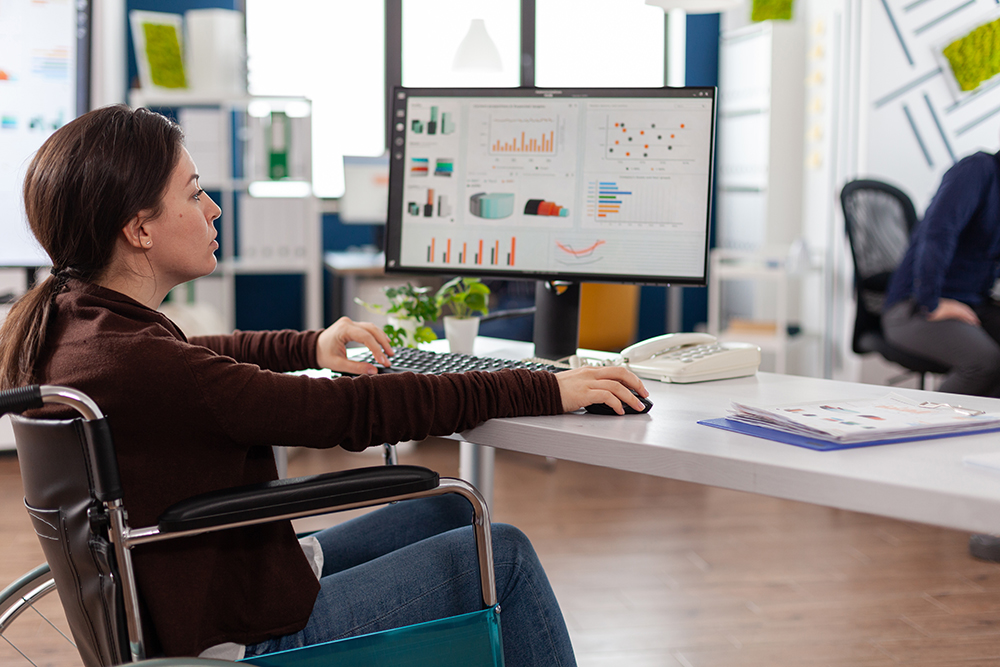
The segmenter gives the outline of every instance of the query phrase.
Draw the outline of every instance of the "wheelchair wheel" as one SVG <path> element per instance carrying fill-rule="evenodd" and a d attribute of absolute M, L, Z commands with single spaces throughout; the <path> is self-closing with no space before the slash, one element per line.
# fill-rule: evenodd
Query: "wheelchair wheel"
<path fill-rule="evenodd" d="M 72 639 L 52 576 L 47 564 L 42 564 L 0 591 L 0 650 L 0 667 L 26 663 L 40 667 L 78 667 L 82 662 Z"/>

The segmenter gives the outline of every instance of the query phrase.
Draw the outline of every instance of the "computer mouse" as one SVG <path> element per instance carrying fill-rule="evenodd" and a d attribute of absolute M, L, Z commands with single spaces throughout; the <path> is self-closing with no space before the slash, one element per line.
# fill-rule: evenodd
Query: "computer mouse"
<path fill-rule="evenodd" d="M 630 404 L 623 402 L 622 403 L 626 415 L 631 414 L 643 414 L 649 411 L 653 404 L 649 399 L 641 396 L 634 390 L 629 391 L 640 400 L 644 404 L 644 409 L 640 411 L 635 410 Z M 585 411 L 591 414 L 610 415 L 617 415 L 613 408 L 603 403 L 595 403 L 585 407 Z"/>

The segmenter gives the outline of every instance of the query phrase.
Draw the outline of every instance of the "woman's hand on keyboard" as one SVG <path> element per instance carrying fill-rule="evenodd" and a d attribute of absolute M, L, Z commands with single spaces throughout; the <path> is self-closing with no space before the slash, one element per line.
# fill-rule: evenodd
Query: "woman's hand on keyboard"
<path fill-rule="evenodd" d="M 595 403 L 604 403 L 620 414 L 625 414 L 621 402 L 627 402 L 640 412 L 646 407 L 630 391 L 630 387 L 644 397 L 648 397 L 648 392 L 638 377 L 624 367 L 616 366 L 605 367 L 583 367 L 573 370 L 560 372 L 555 375 L 560 389 L 562 403 L 564 411 L 571 412 Z"/>
<path fill-rule="evenodd" d="M 317 362 L 320 367 L 353 374 L 374 374 L 378 371 L 373 365 L 352 360 L 347 357 L 347 343 L 352 342 L 361 343 L 371 351 L 377 363 L 387 367 L 390 366 L 389 356 L 394 353 L 389 340 L 385 333 L 374 324 L 366 322 L 356 322 L 345 316 L 340 318 L 321 333 L 317 340 Z"/>

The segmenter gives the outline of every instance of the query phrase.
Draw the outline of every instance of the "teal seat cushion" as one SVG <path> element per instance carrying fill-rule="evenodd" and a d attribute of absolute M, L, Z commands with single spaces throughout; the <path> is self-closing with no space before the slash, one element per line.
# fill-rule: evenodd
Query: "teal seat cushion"
<path fill-rule="evenodd" d="M 504 667 L 498 608 L 490 609 L 385 631 L 249 658 L 245 662 L 262 667 L 428 667 Z"/>

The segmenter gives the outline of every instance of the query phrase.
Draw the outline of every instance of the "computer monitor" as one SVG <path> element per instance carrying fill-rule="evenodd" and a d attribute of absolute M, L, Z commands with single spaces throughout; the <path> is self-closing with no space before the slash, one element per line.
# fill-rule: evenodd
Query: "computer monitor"
<path fill-rule="evenodd" d="M 49 259 L 30 233 L 24 216 L 21 189 L 26 168 L 34 153 L 54 131 L 87 109 L 89 100 L 90 2 L 38 2 L 34 0 L 7 0 L 0 8 L 0 99 L 5 101 L 0 113 L 0 252 L 0 267 L 35 267 L 48 265 Z"/>
<path fill-rule="evenodd" d="M 545 284 L 568 282 L 572 286 L 564 300 L 556 291 L 539 289 L 535 325 L 536 353 L 543 357 L 575 352 L 580 282 L 689 285 L 706 285 L 712 192 L 716 90 L 710 87 L 646 89 L 394 89 L 392 103 L 389 211 L 386 233 L 386 271 L 540 280 Z"/>
<path fill-rule="evenodd" d="M 389 160 L 387 155 L 375 157 L 343 156 L 345 191 L 339 202 L 338 210 L 340 221 L 345 224 L 384 225 L 386 221 L 389 184 Z"/>

